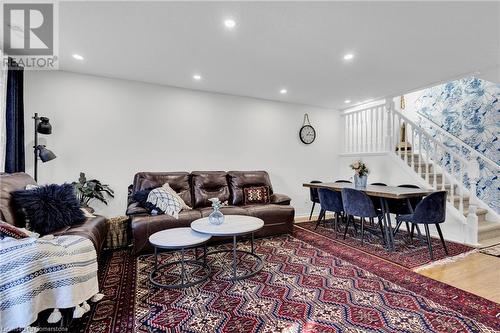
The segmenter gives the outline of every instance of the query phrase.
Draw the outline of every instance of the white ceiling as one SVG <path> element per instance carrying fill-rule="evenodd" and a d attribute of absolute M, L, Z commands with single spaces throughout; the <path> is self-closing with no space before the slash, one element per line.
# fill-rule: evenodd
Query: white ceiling
<path fill-rule="evenodd" d="M 500 2 L 221 2 L 138 2 L 61 2 L 59 10 L 60 23 L 60 69 L 70 71 L 216 92 L 334 108 L 346 108 L 344 100 L 349 99 L 354 103 L 371 98 L 384 97 L 410 91 L 466 74 L 498 67 L 500 63 Z M 234 18 L 237 24 L 234 30 L 228 31 L 222 22 L 228 17 Z M 355 53 L 355 58 L 349 62 L 342 60 L 345 53 Z M 84 61 L 77 61 L 71 57 L 75 53 L 85 56 Z M 204 79 L 198 82 L 192 79 L 194 73 L 200 73 Z M 284 87 L 288 90 L 288 95 L 280 95 L 279 90 Z"/>

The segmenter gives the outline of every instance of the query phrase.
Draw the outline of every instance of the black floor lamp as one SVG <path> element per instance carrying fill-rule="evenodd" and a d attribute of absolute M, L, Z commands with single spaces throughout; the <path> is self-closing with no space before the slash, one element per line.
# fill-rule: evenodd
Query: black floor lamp
<path fill-rule="evenodd" d="M 37 182 L 37 176 L 38 168 L 37 164 L 39 159 L 43 162 L 47 162 L 56 158 L 56 155 L 51 151 L 44 146 L 46 145 L 38 145 L 38 133 L 43 134 L 51 134 L 52 128 L 48 118 L 44 117 L 38 117 L 38 113 L 35 113 L 33 118 L 34 120 L 34 173 L 34 178 Z"/>

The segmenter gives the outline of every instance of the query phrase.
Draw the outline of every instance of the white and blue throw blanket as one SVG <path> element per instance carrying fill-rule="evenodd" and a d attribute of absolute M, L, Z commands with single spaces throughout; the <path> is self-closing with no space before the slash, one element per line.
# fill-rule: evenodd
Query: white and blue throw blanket
<path fill-rule="evenodd" d="M 98 293 L 97 265 L 97 258 L 95 249 L 91 241 L 80 236 L 69 235 L 67 236 L 15 239 L 7 237 L 0 241 L 0 331 L 7 331 L 17 328 L 25 328 L 35 321 L 39 312 L 47 309 L 70 308 L 80 309 L 79 304 L 83 303 L 87 306 L 86 301 Z"/>

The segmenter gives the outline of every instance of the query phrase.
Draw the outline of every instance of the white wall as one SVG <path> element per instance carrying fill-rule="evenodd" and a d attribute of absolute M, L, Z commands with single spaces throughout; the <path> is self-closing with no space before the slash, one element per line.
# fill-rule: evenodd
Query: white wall
<path fill-rule="evenodd" d="M 109 79 L 64 72 L 47 71 L 43 72 L 25 71 L 25 96 L 27 172 L 32 173 L 33 163 L 32 155 L 33 135 L 31 115 L 36 112 L 51 119 L 53 134 L 42 137 L 42 142 L 58 156 L 55 160 L 39 164 L 39 183 L 61 183 L 76 180 L 80 171 L 109 184 L 117 192 L 108 207 L 98 204 L 93 205 L 99 213 L 109 216 L 119 215 L 125 213 L 127 188 L 137 171 L 245 170 L 267 170 L 270 174 L 275 192 L 290 195 L 297 215 L 307 215 L 310 208 L 307 190 L 300 185 L 304 182 L 314 179 L 333 179 L 337 172 L 336 158 L 340 150 L 340 117 L 337 111 L 305 106 L 195 91 L 122 80 Z M 312 124 L 317 130 L 317 140 L 311 145 L 303 145 L 298 138 L 298 131 L 302 124 L 304 113 L 308 113 Z"/>

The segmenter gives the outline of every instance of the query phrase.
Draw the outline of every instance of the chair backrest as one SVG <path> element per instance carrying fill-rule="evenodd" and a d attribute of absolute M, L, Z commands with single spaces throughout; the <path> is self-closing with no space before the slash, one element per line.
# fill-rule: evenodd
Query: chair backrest
<path fill-rule="evenodd" d="M 311 202 L 314 202 L 319 203 L 320 201 L 318 193 L 318 189 L 316 188 L 310 188 L 310 198 Z M 322 181 L 314 180 L 313 180 L 309 182 L 312 183 L 322 183 Z"/>
<path fill-rule="evenodd" d="M 319 195 L 320 203 L 322 209 L 326 211 L 341 213 L 344 210 L 342 200 L 342 196 L 340 192 L 323 188 L 318 191 Z"/>
<path fill-rule="evenodd" d="M 351 181 L 347 180 L 336 180 L 335 183 L 353 183 Z"/>
<path fill-rule="evenodd" d="M 358 190 L 349 188 L 342 188 L 342 199 L 344 210 L 346 214 L 361 217 L 376 217 L 377 215 L 372 200 L 364 193 Z"/>
<path fill-rule="evenodd" d="M 447 191 L 438 191 L 431 194 L 423 198 L 417 205 L 413 216 L 413 220 L 415 223 L 428 224 L 435 224 L 444 222 L 446 217 L 446 203 Z"/>
<path fill-rule="evenodd" d="M 401 184 L 396 187 L 407 188 L 412 188 L 419 189 L 420 187 L 416 185 L 410 184 Z"/>
<path fill-rule="evenodd" d="M 376 183 L 371 183 L 370 185 L 385 186 L 387 186 L 387 184 L 379 182 L 374 182 Z"/>

